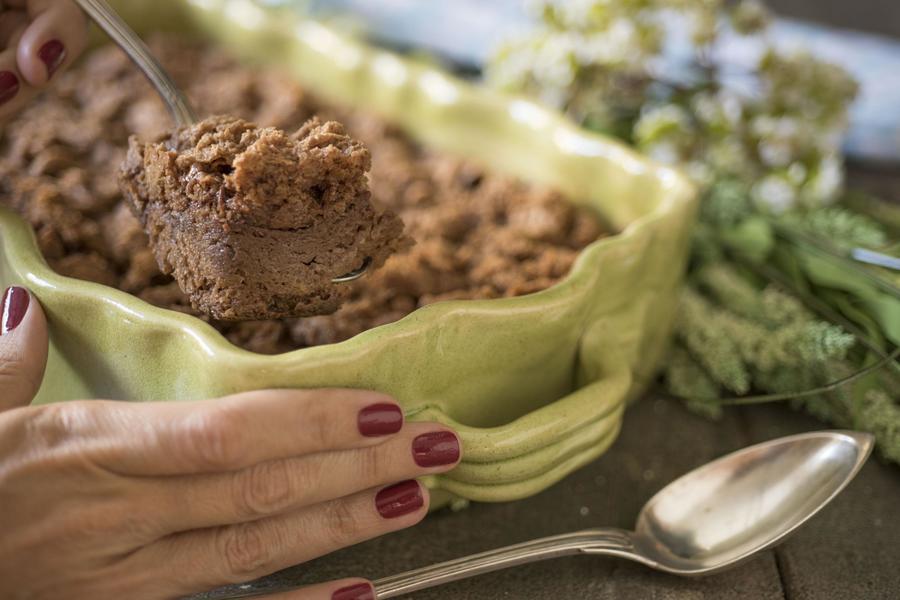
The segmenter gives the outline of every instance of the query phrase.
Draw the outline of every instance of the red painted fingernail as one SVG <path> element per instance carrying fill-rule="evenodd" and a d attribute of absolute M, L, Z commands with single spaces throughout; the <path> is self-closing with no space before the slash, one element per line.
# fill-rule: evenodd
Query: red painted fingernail
<path fill-rule="evenodd" d="M 371 437 L 389 435 L 399 432 L 403 425 L 403 414 L 398 405 L 383 403 L 369 406 L 360 411 L 358 417 L 358 428 L 360 433 L 364 436 Z"/>
<path fill-rule="evenodd" d="M 30 300 L 29 294 L 24 288 L 18 287 L 8 287 L 5 292 L 0 303 L 0 335 L 8 333 L 17 327 L 23 319 L 27 311 Z"/>
<path fill-rule="evenodd" d="M 381 516 L 388 519 L 400 517 L 419 510 L 424 504 L 424 499 L 421 488 L 418 482 L 413 479 L 390 486 L 379 491 L 376 496 L 376 507 Z"/>
<path fill-rule="evenodd" d="M 460 444 L 456 435 L 448 431 L 441 431 L 423 434 L 415 438 L 412 444 L 413 456 L 416 464 L 422 467 L 433 467 L 451 465 L 460 459 Z"/>
<path fill-rule="evenodd" d="M 47 42 L 39 49 L 37 54 L 40 59 L 46 66 L 48 73 L 48 78 L 52 76 L 62 64 L 65 60 L 67 54 L 65 47 L 61 41 L 57 40 L 52 40 Z"/>
<path fill-rule="evenodd" d="M 375 599 L 373 586 L 369 583 L 361 583 L 342 588 L 335 591 L 332 596 L 332 600 L 373 600 Z"/>
<path fill-rule="evenodd" d="M 0 105 L 12 99 L 17 93 L 20 86 L 18 77 L 12 71 L 0 71 Z"/>

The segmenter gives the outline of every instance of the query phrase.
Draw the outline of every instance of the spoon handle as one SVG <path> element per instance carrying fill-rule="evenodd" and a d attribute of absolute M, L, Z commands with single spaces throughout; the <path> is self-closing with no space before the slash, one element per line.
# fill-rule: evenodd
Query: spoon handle
<path fill-rule="evenodd" d="M 609 528 L 589 530 L 542 538 L 433 565 L 381 579 L 375 582 L 376 597 L 380 600 L 392 598 L 420 590 L 506 568 L 552 558 L 583 553 L 605 553 L 623 556 L 632 556 L 633 549 L 630 532 Z"/>
<path fill-rule="evenodd" d="M 100 28 L 104 30 L 115 43 L 121 47 L 141 70 L 160 94 L 167 105 L 178 128 L 189 126 L 195 123 L 197 119 L 188 101 L 141 39 L 104 0 L 74 0 Z"/>

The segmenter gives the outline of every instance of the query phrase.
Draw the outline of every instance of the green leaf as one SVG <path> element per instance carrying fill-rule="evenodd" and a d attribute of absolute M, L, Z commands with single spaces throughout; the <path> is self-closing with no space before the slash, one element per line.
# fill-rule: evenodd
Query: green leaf
<path fill-rule="evenodd" d="M 885 337 L 896 345 L 900 345 L 900 299 L 880 290 L 866 275 L 856 270 L 803 248 L 795 247 L 796 253 L 804 272 L 815 285 L 846 291 L 857 297 L 864 307 L 880 326 Z"/>
<path fill-rule="evenodd" d="M 746 219 L 732 228 L 723 229 L 719 236 L 722 241 L 730 250 L 743 256 L 755 263 L 762 263 L 766 261 L 775 246 L 775 237 L 771 226 L 764 217 L 754 216 Z"/>

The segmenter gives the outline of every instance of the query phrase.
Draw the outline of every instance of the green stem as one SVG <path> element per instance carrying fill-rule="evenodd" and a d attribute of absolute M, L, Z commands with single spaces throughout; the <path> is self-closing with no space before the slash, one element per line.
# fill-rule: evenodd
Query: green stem
<path fill-rule="evenodd" d="M 880 369 L 900 357 L 900 348 L 897 349 L 877 362 L 850 375 L 817 388 L 800 392 L 779 393 L 755 396 L 727 398 L 719 401 L 725 405 L 748 405 L 817 396 L 842 387 Z"/>
<path fill-rule="evenodd" d="M 850 375 L 816 388 L 799 392 L 789 392 L 760 395 L 712 399 L 706 398 L 688 398 L 673 396 L 673 398 L 689 402 L 708 403 L 713 402 L 728 406 L 760 404 L 816 396 L 838 389 L 878 370 L 900 357 L 900 347 L 877 362 Z"/>

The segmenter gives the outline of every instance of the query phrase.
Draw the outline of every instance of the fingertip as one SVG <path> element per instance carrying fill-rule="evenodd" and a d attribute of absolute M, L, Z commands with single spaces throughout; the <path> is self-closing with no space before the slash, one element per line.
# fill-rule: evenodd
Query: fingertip
<path fill-rule="evenodd" d="M 86 45 L 86 23 L 80 10 L 69 2 L 58 2 L 36 17 L 26 29 L 20 38 L 16 52 L 16 59 L 19 70 L 26 82 L 31 86 L 40 87 L 45 85 L 59 72 L 67 66 L 79 55 Z"/>
<path fill-rule="evenodd" d="M 0 106 L 8 103 L 14 100 L 21 90 L 21 80 L 15 71 L 8 69 L 0 69 Z"/>
<path fill-rule="evenodd" d="M 3 374 L 0 378 L 0 410 L 16 406 L 23 406 L 30 403 L 39 390 L 47 362 L 49 344 L 46 320 L 41 306 L 27 289 L 17 286 L 11 286 L 5 289 L 0 300 L 0 370 Z"/>
<path fill-rule="evenodd" d="M 28 85 L 17 72 L 15 69 L 5 68 L 0 59 L 0 129 L 5 120 L 24 108 L 33 98 L 36 92 L 34 88 Z"/>
<path fill-rule="evenodd" d="M 430 509 L 430 503 L 431 499 L 430 495 L 430 491 L 426 485 L 421 481 L 417 480 L 417 483 L 419 483 L 420 491 L 422 498 L 422 507 L 419 512 L 419 518 L 415 521 L 417 523 L 424 519 L 427 515 Z"/>
<path fill-rule="evenodd" d="M 371 581 L 360 578 L 348 578 L 305 587 L 295 591 L 266 596 L 266 600 L 376 600 L 374 585 Z"/>
<path fill-rule="evenodd" d="M 335 582 L 334 587 L 329 596 L 325 596 L 331 600 L 375 600 L 375 595 L 374 586 L 371 581 L 360 579 L 346 579 L 341 581 Z"/>
<path fill-rule="evenodd" d="M 462 454 L 462 445 L 458 434 L 448 428 L 442 426 L 438 429 L 429 431 L 416 436 L 412 442 L 412 458 L 417 466 L 426 469 L 435 469 L 441 472 L 455 468 L 461 462 Z"/>
<path fill-rule="evenodd" d="M 401 408 L 396 402 L 379 399 L 373 403 L 367 405 L 360 409 L 357 415 L 357 427 L 362 436 L 368 438 L 378 438 L 393 435 L 401 431 L 404 424 L 404 416 Z"/>
<path fill-rule="evenodd" d="M 412 479 L 384 487 L 375 493 L 375 506 L 380 517 L 388 521 L 395 521 L 401 529 L 414 525 L 421 521 L 427 513 L 430 500 L 430 495 L 426 487 L 418 480 Z"/>
<path fill-rule="evenodd" d="M 0 303 L 0 335 L 10 334 L 18 328 L 27 329 L 34 335 L 46 339 L 47 335 L 46 318 L 40 305 L 31 293 L 26 288 L 18 286 L 9 286 L 4 291 Z"/>
<path fill-rule="evenodd" d="M 23 107 L 30 100 L 34 93 L 34 89 L 29 86 L 17 68 L 15 48 L 27 26 L 27 21 L 21 19 L 15 22 L 6 22 L 3 30 L 0 34 L 5 38 L 0 44 L 0 49 L 7 45 L 7 50 L 0 50 L 0 120 L 12 115 Z"/>

